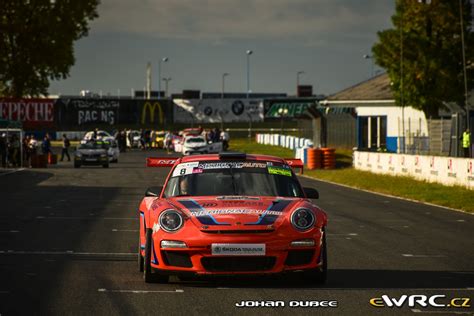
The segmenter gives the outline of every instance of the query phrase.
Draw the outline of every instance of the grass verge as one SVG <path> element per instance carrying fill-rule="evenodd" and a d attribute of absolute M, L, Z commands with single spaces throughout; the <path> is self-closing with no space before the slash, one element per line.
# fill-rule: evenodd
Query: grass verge
<path fill-rule="evenodd" d="M 329 181 L 346 185 L 353 187 L 380 193 L 406 198 L 461 210 L 472 213 L 474 213 L 474 191 L 458 186 L 446 186 L 439 184 L 415 180 L 409 177 L 404 177 L 376 174 L 364 171 L 357 170 L 352 167 L 352 151 L 336 151 L 337 169 L 331 170 L 305 170 L 305 174 L 316 179 Z M 258 144 L 254 140 L 250 142 L 246 139 L 236 139 L 231 141 L 231 150 L 272 155 L 286 158 L 294 156 L 293 151 L 282 147 Z"/>

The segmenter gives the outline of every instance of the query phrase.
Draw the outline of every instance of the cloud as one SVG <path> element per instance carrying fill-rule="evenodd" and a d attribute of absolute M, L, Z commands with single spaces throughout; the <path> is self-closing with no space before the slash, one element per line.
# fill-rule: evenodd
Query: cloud
<path fill-rule="evenodd" d="M 371 30 L 371 25 L 380 25 L 388 21 L 393 8 L 393 1 L 387 0 L 266 0 L 102 0 L 99 10 L 100 18 L 93 22 L 92 27 L 94 32 L 122 32 L 162 38 L 193 39 L 207 39 L 220 43 L 225 39 L 302 39 L 306 41 L 312 38 L 340 33 L 346 36 L 355 35 Z"/>

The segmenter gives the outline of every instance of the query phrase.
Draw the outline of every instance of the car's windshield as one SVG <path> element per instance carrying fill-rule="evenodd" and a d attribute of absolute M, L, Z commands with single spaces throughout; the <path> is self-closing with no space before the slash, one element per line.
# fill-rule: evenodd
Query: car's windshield
<path fill-rule="evenodd" d="M 176 166 L 168 182 L 164 193 L 166 197 L 181 196 L 240 195 L 261 196 L 304 197 L 301 188 L 295 176 L 287 165 L 262 161 L 204 161 L 200 162 L 183 163 Z"/>
<path fill-rule="evenodd" d="M 101 142 L 88 142 L 79 145 L 79 149 L 105 149 L 109 146 L 105 143 Z"/>
<path fill-rule="evenodd" d="M 202 143 L 206 141 L 202 138 L 196 137 L 198 138 L 190 138 L 186 139 L 186 143 Z"/>

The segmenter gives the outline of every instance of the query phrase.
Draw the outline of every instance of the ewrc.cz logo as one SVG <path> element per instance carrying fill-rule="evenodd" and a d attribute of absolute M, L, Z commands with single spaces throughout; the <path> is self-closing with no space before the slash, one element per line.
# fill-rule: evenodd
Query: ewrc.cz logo
<path fill-rule="evenodd" d="M 403 295 L 398 298 L 393 298 L 386 295 L 382 295 L 381 297 L 373 298 L 369 301 L 372 306 L 377 307 L 401 308 L 406 306 L 411 308 L 418 307 L 452 308 L 467 308 L 471 307 L 470 302 L 471 298 L 453 298 L 446 302 L 446 295 L 434 295 L 430 296 L 422 295 Z"/>

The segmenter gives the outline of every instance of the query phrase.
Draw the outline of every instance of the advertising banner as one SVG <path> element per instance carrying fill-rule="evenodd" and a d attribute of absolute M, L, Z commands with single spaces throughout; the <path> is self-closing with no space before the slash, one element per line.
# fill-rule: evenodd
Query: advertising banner
<path fill-rule="evenodd" d="M 56 100 L 52 99 L 0 99 L 0 119 L 2 119 L 21 122 L 24 129 L 36 129 L 53 128 L 55 124 L 54 105 Z"/>
<path fill-rule="evenodd" d="M 169 99 L 159 100 L 127 99 L 123 98 L 119 99 L 79 98 L 62 98 L 57 101 L 58 113 L 58 121 L 61 128 L 92 127 L 98 125 L 118 126 L 117 125 L 132 127 L 146 126 L 150 127 L 163 128 L 168 124 L 172 123 L 173 117 L 172 104 Z"/>
<path fill-rule="evenodd" d="M 70 99 L 62 99 L 58 99 L 58 106 L 61 110 L 59 112 L 59 120 L 63 126 L 82 126 L 102 124 L 113 125 L 117 124 L 119 121 L 119 110 L 120 104 L 118 99 L 95 99 L 90 98 Z"/>
<path fill-rule="evenodd" d="M 259 99 L 174 99 L 174 123 L 219 123 L 222 121 L 226 123 L 233 122 L 259 122 L 263 121 L 263 102 Z"/>
<path fill-rule="evenodd" d="M 431 182 L 437 182 L 446 185 L 458 185 L 474 189 L 474 159 L 435 156 L 413 155 L 389 153 L 384 153 L 355 151 L 353 164 L 356 169 L 378 173 L 400 176 L 409 176 L 419 180 Z"/>
<path fill-rule="evenodd" d="M 265 119 L 272 118 L 282 118 L 280 108 L 287 111 L 284 117 L 293 118 L 297 118 L 301 117 L 306 113 L 308 109 L 312 107 L 316 107 L 317 102 L 313 100 L 300 100 L 278 99 L 271 100 L 265 100 L 264 105 L 264 109 Z"/>
<path fill-rule="evenodd" d="M 164 129 L 168 126 L 173 123 L 173 118 L 172 101 L 168 99 L 162 99 L 158 100 L 156 99 L 154 100 L 137 100 L 137 109 L 139 109 L 139 122 L 141 125 L 158 127 Z"/>

